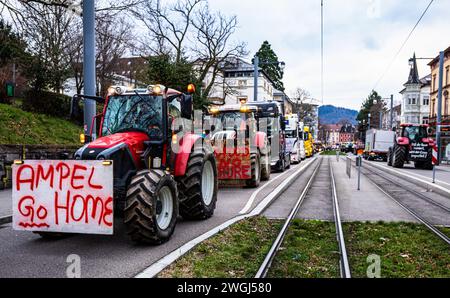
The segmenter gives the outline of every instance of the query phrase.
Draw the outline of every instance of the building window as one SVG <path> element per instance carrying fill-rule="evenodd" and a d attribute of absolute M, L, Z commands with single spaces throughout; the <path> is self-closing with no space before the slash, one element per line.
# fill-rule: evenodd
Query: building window
<path fill-rule="evenodd" d="M 433 91 L 436 91 L 436 75 L 433 75 L 433 79 L 432 88 Z"/>
<path fill-rule="evenodd" d="M 247 85 L 247 80 L 239 80 L 238 83 L 239 87 L 246 87 Z"/>
<path fill-rule="evenodd" d="M 446 69 L 446 77 L 445 84 L 448 85 L 449 83 L 449 74 L 450 66 L 447 66 Z"/>
<path fill-rule="evenodd" d="M 428 118 L 424 118 L 423 121 L 423 123 L 421 124 L 428 125 L 429 123 L 429 119 Z"/>
<path fill-rule="evenodd" d="M 423 101 L 423 105 L 428 106 L 430 103 L 430 97 L 428 96 L 424 96 Z"/>

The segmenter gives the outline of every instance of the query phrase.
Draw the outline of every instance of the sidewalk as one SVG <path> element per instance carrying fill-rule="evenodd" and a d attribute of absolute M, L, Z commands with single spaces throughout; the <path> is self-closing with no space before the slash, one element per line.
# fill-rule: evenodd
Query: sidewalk
<path fill-rule="evenodd" d="M 12 214 L 12 190 L 4 190 L 0 191 L 0 217 L 11 216 Z"/>
<path fill-rule="evenodd" d="M 375 222 L 379 221 L 390 222 L 416 222 L 416 220 L 389 198 L 387 197 L 377 188 L 361 173 L 361 190 L 357 192 L 358 178 L 358 174 L 355 168 L 352 166 L 352 177 L 350 180 L 346 172 L 346 158 L 341 157 L 338 163 L 335 158 L 331 158 L 335 178 L 341 215 L 343 222 L 358 221 L 366 221 Z"/>

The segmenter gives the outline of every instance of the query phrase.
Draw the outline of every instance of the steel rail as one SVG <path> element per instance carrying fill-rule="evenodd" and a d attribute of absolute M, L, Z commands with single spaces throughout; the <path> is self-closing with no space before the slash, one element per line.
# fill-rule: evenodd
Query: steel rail
<path fill-rule="evenodd" d="M 337 193 L 336 184 L 333 170 L 331 162 L 329 164 L 330 174 L 332 187 L 332 191 L 333 209 L 336 231 L 337 240 L 339 245 L 340 257 L 340 273 L 342 278 L 351 278 L 351 273 L 348 258 L 345 242 L 344 234 L 340 215 L 338 198 Z"/>
<path fill-rule="evenodd" d="M 322 163 L 323 159 L 320 160 L 303 191 L 300 196 L 295 205 L 292 209 L 279 234 L 278 235 L 255 276 L 255 278 L 265 278 L 272 264 L 272 262 L 283 241 L 290 226 L 305 198 L 308 193 L 311 186 L 313 182 Z"/>
<path fill-rule="evenodd" d="M 416 196 L 417 196 L 431 204 L 444 210 L 450 213 L 450 208 L 439 203 L 420 192 L 410 189 L 406 188 L 405 190 L 404 186 L 399 183 L 389 179 L 379 173 L 383 173 L 382 171 L 378 169 L 374 166 L 369 164 L 371 168 L 375 169 L 378 172 L 373 175 L 376 175 L 386 180 L 390 183 L 402 188 L 404 190 Z M 397 177 L 408 183 L 412 183 L 410 182 L 404 178 L 400 177 Z M 364 175 L 368 176 L 371 174 L 366 174 Z M 367 164 L 369 163 L 365 163 L 363 164 Z"/>

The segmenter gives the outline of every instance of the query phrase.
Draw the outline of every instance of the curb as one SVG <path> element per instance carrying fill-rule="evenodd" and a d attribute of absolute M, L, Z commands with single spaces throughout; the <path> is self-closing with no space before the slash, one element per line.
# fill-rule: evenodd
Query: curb
<path fill-rule="evenodd" d="M 4 217 L 0 217 L 0 225 L 7 224 L 12 222 L 12 216 L 8 216 Z"/>

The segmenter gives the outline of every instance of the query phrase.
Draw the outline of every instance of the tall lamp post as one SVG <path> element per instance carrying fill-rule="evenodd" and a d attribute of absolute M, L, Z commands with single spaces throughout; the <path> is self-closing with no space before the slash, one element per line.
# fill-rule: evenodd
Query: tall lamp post
<path fill-rule="evenodd" d="M 264 65 L 280 65 L 282 70 L 284 70 L 286 64 L 284 63 L 286 62 L 276 62 L 260 61 L 259 57 L 256 55 L 255 54 L 253 62 L 254 66 L 254 100 L 252 101 L 257 102 L 258 100 L 258 88 L 259 70 L 259 66 Z"/>

